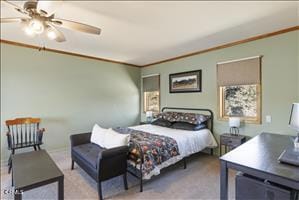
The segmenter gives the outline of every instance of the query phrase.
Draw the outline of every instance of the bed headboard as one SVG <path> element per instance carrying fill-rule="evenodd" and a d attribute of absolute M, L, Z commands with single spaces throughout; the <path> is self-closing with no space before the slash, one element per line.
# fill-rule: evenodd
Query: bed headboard
<path fill-rule="evenodd" d="M 182 111 L 198 111 L 193 113 L 201 113 L 199 114 L 209 113 L 207 114 L 211 117 L 210 118 L 208 121 L 208 127 L 212 133 L 213 134 L 214 134 L 213 131 L 213 124 L 214 116 L 213 111 L 209 109 L 193 108 L 186 108 L 170 107 L 163 107 L 161 111 L 163 112 L 167 110 L 171 110 L 173 111 L 177 110 Z"/>

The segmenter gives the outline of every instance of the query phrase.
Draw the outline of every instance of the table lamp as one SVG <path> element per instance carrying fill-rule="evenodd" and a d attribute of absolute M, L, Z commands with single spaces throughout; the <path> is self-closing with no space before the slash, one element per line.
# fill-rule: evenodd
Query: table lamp
<path fill-rule="evenodd" d="M 291 127 L 297 131 L 298 131 L 297 136 L 294 141 L 294 147 L 297 149 L 299 149 L 299 103 L 293 103 L 291 111 L 289 123 L 290 127 Z"/>
<path fill-rule="evenodd" d="M 229 117 L 229 124 L 230 130 L 230 134 L 234 135 L 238 135 L 239 133 L 240 122 L 240 118 L 238 117 Z"/>
<path fill-rule="evenodd" d="M 146 111 L 146 120 L 148 123 L 152 122 L 153 112 L 151 111 Z"/>

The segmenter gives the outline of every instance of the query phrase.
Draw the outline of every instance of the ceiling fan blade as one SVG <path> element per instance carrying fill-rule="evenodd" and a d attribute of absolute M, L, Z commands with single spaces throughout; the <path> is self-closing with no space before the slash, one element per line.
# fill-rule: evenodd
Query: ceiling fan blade
<path fill-rule="evenodd" d="M 1 23 L 7 23 L 18 22 L 22 22 L 23 20 L 27 20 L 25 18 L 21 18 L 15 17 L 17 18 L 1 18 Z"/>
<path fill-rule="evenodd" d="M 51 16 L 56 11 L 58 7 L 60 7 L 63 2 L 64 1 L 58 0 L 52 1 L 38 0 L 37 9 L 37 10 L 41 10 L 46 12 L 47 14 L 47 16 Z"/>
<path fill-rule="evenodd" d="M 25 14 L 26 14 L 27 16 L 28 12 L 24 10 L 24 9 L 17 5 L 6 0 L 2 0 L 0 1 L 6 4 L 6 5 L 12 8 L 20 13 Z"/>
<path fill-rule="evenodd" d="M 50 27 L 51 31 L 53 31 L 54 32 L 56 36 L 55 40 L 58 42 L 62 42 L 66 41 L 66 39 L 62 32 L 57 29 L 57 28 L 50 24 L 47 25 Z"/>
<path fill-rule="evenodd" d="M 57 19 L 55 18 L 50 21 L 54 22 L 52 23 L 59 26 L 65 28 L 77 31 L 79 31 L 92 34 L 98 34 L 98 36 L 101 32 L 101 29 L 96 27 L 84 24 L 77 22 L 72 21 L 63 19 Z"/>

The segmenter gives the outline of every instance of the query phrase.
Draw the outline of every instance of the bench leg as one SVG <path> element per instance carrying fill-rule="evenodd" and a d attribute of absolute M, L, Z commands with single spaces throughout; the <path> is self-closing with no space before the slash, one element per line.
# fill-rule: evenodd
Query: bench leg
<path fill-rule="evenodd" d="M 123 176 L 124 186 L 125 190 L 128 190 L 127 175 L 126 171 Z"/>
<path fill-rule="evenodd" d="M 186 162 L 186 158 L 183 158 L 184 165 L 184 169 L 186 169 L 187 165 Z"/>
<path fill-rule="evenodd" d="M 98 192 L 99 200 L 103 200 L 102 191 L 101 182 L 99 181 L 97 185 L 98 188 Z"/>
<path fill-rule="evenodd" d="M 40 149 L 41 151 L 40 145 L 37 145 L 39 151 Z"/>
<path fill-rule="evenodd" d="M 33 147 L 36 152 L 37 150 L 37 149 L 35 145 Z"/>
<path fill-rule="evenodd" d="M 74 168 L 74 160 L 72 160 L 71 166 L 71 170 L 75 169 Z"/>

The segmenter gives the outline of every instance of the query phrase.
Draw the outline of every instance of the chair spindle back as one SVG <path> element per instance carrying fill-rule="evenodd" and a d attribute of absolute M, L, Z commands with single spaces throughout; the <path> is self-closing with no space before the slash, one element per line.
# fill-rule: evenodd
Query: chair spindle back
<path fill-rule="evenodd" d="M 39 130 L 40 118 L 17 118 L 13 120 L 7 120 L 6 123 L 8 130 L 8 140 L 9 148 L 15 147 L 17 146 L 21 148 L 21 147 L 30 145 L 35 144 L 37 144 L 40 138 L 38 138 L 39 136 L 38 132 Z"/>

